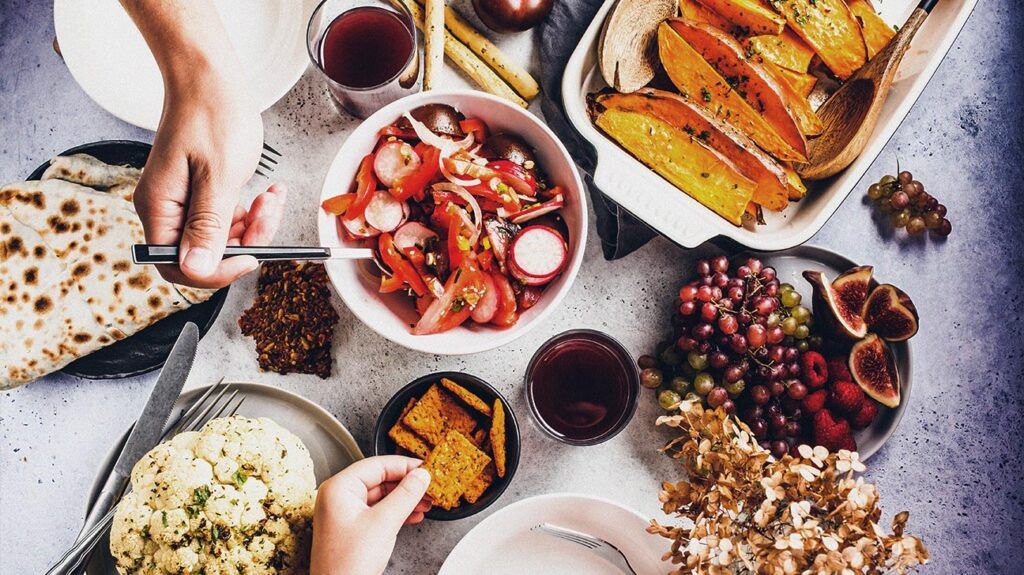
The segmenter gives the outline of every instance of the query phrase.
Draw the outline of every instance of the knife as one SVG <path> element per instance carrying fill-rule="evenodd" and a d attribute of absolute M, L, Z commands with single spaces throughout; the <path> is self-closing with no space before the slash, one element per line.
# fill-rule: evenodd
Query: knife
<path fill-rule="evenodd" d="M 361 248 L 281 246 L 226 246 L 223 258 L 245 255 L 253 256 L 259 261 L 290 260 L 321 260 L 375 259 L 374 250 L 367 248 Z M 177 245 L 132 244 L 132 261 L 137 264 L 177 264 L 179 260 L 179 250 Z"/>
<path fill-rule="evenodd" d="M 125 484 L 138 460 L 160 442 L 166 424 L 190 371 L 195 358 L 199 338 L 198 327 L 193 323 L 188 321 L 173 346 L 139 418 L 133 426 L 120 454 L 93 505 L 87 515 L 79 539 L 91 529 L 93 525 L 113 508 L 124 489 Z M 86 560 L 79 565 L 87 565 Z"/>

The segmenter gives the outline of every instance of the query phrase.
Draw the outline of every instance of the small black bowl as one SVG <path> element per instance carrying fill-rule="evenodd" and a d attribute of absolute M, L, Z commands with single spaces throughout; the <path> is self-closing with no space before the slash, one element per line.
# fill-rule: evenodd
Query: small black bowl
<path fill-rule="evenodd" d="M 487 508 L 497 500 L 507 488 L 516 472 L 520 457 L 520 431 L 517 419 L 508 400 L 489 384 L 476 376 L 459 372 L 437 372 L 420 377 L 399 390 L 386 404 L 377 420 L 374 433 L 374 455 L 387 455 L 399 453 L 399 449 L 387 434 L 397 420 L 411 397 L 419 398 L 434 384 L 439 384 L 442 378 L 450 379 L 477 395 L 489 404 L 500 398 L 506 413 L 506 472 L 504 477 L 497 478 L 482 496 L 473 504 L 463 502 L 460 506 L 450 510 L 433 508 L 425 514 L 428 519 L 447 521 L 461 519 L 474 515 Z M 471 407 L 466 409 L 475 414 Z"/>

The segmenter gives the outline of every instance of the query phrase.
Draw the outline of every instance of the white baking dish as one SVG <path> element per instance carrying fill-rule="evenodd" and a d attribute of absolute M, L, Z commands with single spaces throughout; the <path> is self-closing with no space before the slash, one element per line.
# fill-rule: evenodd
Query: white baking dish
<path fill-rule="evenodd" d="M 587 114 L 586 99 L 588 94 L 607 87 L 596 65 L 597 48 L 601 27 L 615 0 L 606 0 L 569 60 L 563 77 L 562 94 L 569 120 L 580 134 L 595 147 L 598 160 L 594 175 L 594 182 L 608 197 L 671 240 L 685 247 L 695 247 L 714 237 L 725 236 L 756 250 L 780 250 L 802 244 L 821 228 L 850 192 L 896 130 L 923 90 L 965 23 L 978 0 L 944 0 L 938 3 L 916 36 L 903 61 L 872 138 L 862 155 L 847 169 L 831 179 L 808 183 L 808 196 L 779 213 L 765 211 L 766 225 L 745 227 L 733 226 L 650 170 L 594 127 Z M 902 24 L 917 5 L 917 0 L 887 0 L 880 4 L 882 16 L 889 23 Z"/>

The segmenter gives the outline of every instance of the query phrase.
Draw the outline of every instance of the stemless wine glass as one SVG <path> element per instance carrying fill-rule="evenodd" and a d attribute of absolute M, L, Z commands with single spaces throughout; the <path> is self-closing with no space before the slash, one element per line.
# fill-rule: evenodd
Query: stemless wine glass
<path fill-rule="evenodd" d="M 323 0 L 313 12 L 307 30 L 307 45 L 309 56 L 326 81 L 333 100 L 339 108 L 363 120 L 381 107 L 419 90 L 418 32 L 412 16 L 405 7 L 395 8 L 379 0 Z"/>

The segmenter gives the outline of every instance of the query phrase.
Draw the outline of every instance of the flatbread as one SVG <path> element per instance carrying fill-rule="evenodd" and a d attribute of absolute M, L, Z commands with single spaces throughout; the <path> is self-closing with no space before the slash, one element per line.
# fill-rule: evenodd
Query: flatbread
<path fill-rule="evenodd" d="M 122 186 L 122 192 L 127 184 L 133 191 L 141 176 L 143 170 L 135 168 L 107 164 L 88 154 L 75 154 L 68 156 L 58 156 L 50 160 L 50 165 L 42 176 L 42 180 L 57 179 L 75 183 L 94 188 L 105 189 L 117 186 Z"/>
<path fill-rule="evenodd" d="M 90 309 L 69 278 L 66 267 L 53 253 L 37 232 L 12 218 L 8 210 L 0 207 L 0 277 L 4 278 L 0 292 L 0 325 L 5 326 L 0 342 L 0 390 L 17 387 L 61 368 L 76 359 L 114 341 L 94 318 Z"/>

